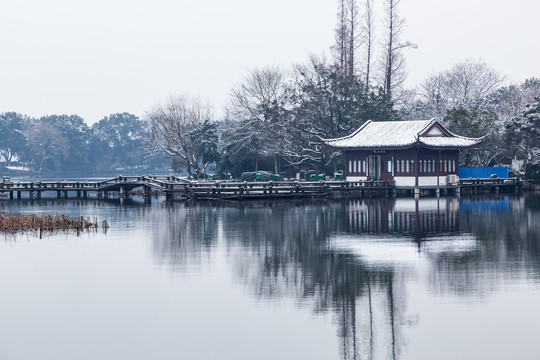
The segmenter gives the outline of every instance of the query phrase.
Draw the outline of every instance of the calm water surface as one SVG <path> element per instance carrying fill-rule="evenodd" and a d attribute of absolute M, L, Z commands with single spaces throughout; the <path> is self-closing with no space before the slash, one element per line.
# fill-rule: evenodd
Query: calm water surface
<path fill-rule="evenodd" d="M 3 235 L 0 244 L 0 359 L 323 359 L 538 359 L 537 338 L 540 327 L 540 196 L 469 198 L 376 199 L 364 200 L 225 203 L 156 202 L 152 204 L 68 200 L 0 201 L 0 207 L 8 212 L 81 215 L 109 221 L 110 230 L 80 235 L 62 233 L 41 238 L 33 234 Z"/>

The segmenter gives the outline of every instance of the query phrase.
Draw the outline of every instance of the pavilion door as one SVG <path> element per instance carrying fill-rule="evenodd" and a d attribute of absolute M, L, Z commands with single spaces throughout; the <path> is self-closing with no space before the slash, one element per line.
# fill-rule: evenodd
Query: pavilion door
<path fill-rule="evenodd" d="M 371 155 L 368 162 L 369 168 L 369 174 L 371 178 L 371 180 L 376 181 L 380 181 L 381 179 L 381 156 L 379 155 Z"/>

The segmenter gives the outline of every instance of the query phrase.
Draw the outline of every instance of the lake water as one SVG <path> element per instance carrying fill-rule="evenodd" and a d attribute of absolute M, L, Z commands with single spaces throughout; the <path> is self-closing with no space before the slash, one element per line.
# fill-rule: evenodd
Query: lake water
<path fill-rule="evenodd" d="M 35 234 L 3 235 L 0 244 L 0 360 L 65 359 L 408 359 L 538 359 L 537 337 L 540 327 L 540 233 L 540 196 L 517 197 L 502 195 L 497 197 L 365 199 L 227 203 L 164 201 L 154 199 L 150 206 L 137 197 L 132 201 L 28 200 L 0 201 L 0 207 L 8 212 L 58 214 L 91 216 L 111 224 L 109 230 L 83 234 L 61 233 L 40 238 Z"/>

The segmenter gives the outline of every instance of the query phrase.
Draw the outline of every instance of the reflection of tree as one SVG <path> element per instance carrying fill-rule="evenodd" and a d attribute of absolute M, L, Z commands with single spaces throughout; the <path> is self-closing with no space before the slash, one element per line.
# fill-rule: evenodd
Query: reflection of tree
<path fill-rule="evenodd" d="M 467 207 L 463 206 L 459 213 L 460 221 L 460 233 L 474 234 L 477 244 L 475 251 L 463 253 L 448 254 L 443 258 L 434 259 L 432 263 L 434 270 L 430 272 L 430 284 L 433 288 L 442 293 L 452 293 L 460 295 L 475 294 L 486 294 L 495 292 L 507 282 L 501 280 L 528 277 L 538 278 L 540 271 L 540 224 L 538 220 L 540 212 L 538 208 L 540 201 L 539 196 L 531 196 L 524 198 L 515 198 L 506 195 L 498 197 L 481 197 L 465 199 Z"/>
<path fill-rule="evenodd" d="M 151 222 L 155 224 L 152 228 L 153 253 L 154 257 L 159 263 L 171 266 L 177 270 L 185 270 L 190 267 L 195 266 L 199 266 L 204 258 L 210 256 L 211 250 L 217 239 L 218 223 L 218 217 L 216 213 L 206 206 L 193 203 L 187 203 L 183 206 L 172 206 L 167 208 L 168 211 L 160 211 L 152 214 L 153 217 L 160 217 Z M 164 222 L 168 226 L 163 226 Z"/>
<path fill-rule="evenodd" d="M 346 206 L 342 203 L 309 202 L 304 204 L 296 203 L 270 203 L 264 207 L 259 204 L 248 204 L 240 206 L 236 212 L 224 211 L 223 232 L 239 243 L 229 250 L 234 253 L 239 275 L 260 298 L 269 300 L 284 297 L 293 297 L 300 303 L 312 303 L 316 313 L 332 312 L 337 326 L 337 332 L 340 339 L 340 353 L 344 359 L 357 359 L 388 350 L 395 358 L 401 342 L 397 339 L 401 322 L 395 319 L 403 315 L 402 302 L 394 299 L 404 294 L 395 292 L 395 278 L 391 270 L 365 267 L 354 255 L 337 253 L 328 248 L 327 240 L 332 232 L 345 232 L 347 223 L 345 217 Z"/>
<path fill-rule="evenodd" d="M 409 244 L 427 259 L 427 283 L 429 290 L 437 294 L 467 296 L 496 290 L 502 277 L 514 277 L 540 273 L 540 251 L 539 196 L 522 200 L 502 198 L 460 200 L 453 198 L 355 200 L 338 202 L 315 201 L 295 202 L 260 202 L 213 204 L 196 203 L 176 204 L 155 216 L 164 216 L 153 229 L 154 256 L 161 262 L 183 270 L 189 266 L 198 265 L 222 239 L 229 258 L 235 266 L 239 279 L 264 302 L 293 297 L 298 303 L 313 307 L 315 313 L 331 313 L 336 325 L 342 359 L 399 358 L 404 345 L 403 326 L 408 323 L 405 289 L 413 274 L 409 269 L 398 266 L 369 265 L 351 252 L 338 251 L 328 245 L 331 236 L 352 235 L 354 241 L 362 242 L 367 235 Z M 433 247 L 452 240 L 473 244 L 460 251 L 444 247 L 434 252 Z M 163 227 L 164 222 L 171 225 Z"/>

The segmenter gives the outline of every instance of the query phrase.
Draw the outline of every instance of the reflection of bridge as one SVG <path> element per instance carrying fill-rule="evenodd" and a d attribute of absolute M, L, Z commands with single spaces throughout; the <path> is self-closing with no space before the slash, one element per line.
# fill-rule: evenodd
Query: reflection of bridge
<path fill-rule="evenodd" d="M 152 192 L 158 192 L 165 195 L 166 199 L 171 200 L 177 195 L 185 198 L 202 199 L 228 199 L 233 200 L 262 198 L 267 199 L 273 198 L 330 197 L 336 195 L 351 195 L 363 197 L 370 197 L 374 195 L 395 195 L 398 191 L 416 195 L 422 193 L 444 194 L 450 192 L 459 193 L 461 189 L 476 192 L 514 190 L 519 189 L 519 183 L 513 179 L 472 179 L 460 180 L 458 185 L 439 187 L 424 187 L 407 189 L 397 188 L 392 181 L 288 181 L 244 182 L 231 180 L 223 181 L 190 181 L 172 176 L 121 176 L 105 180 L 81 180 L 12 182 L 6 179 L 0 184 L 0 195 L 9 194 L 9 199 L 20 198 L 24 192 L 28 198 L 41 198 L 44 192 L 56 192 L 56 198 L 67 198 L 69 192 L 75 193 L 77 198 L 87 198 L 89 192 L 97 194 L 97 198 L 108 198 L 111 193 L 118 193 L 120 198 L 128 197 L 129 192 L 140 187 L 142 196 L 149 199 Z"/>

